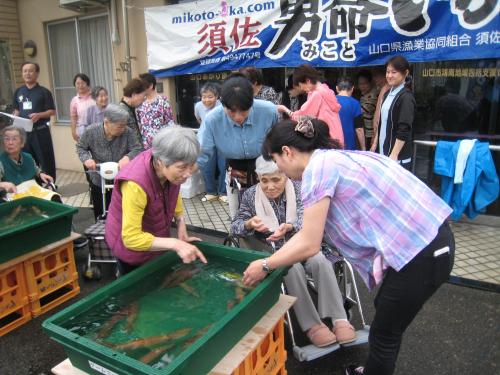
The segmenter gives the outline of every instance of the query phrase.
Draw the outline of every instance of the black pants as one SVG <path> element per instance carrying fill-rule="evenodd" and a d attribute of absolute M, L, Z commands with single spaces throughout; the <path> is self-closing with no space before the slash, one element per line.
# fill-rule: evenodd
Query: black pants
<path fill-rule="evenodd" d="M 103 215 L 104 209 L 103 211 L 102 192 L 101 187 L 93 184 L 94 183 L 90 183 L 91 194 L 93 203 L 93 209 L 95 218 L 97 221 L 97 218 Z M 111 199 L 112 190 L 107 190 L 106 193 L 105 197 L 106 203 L 106 211 L 110 205 Z"/>
<path fill-rule="evenodd" d="M 42 172 L 48 174 L 56 180 L 56 169 L 54 153 L 52 140 L 50 130 L 48 126 L 44 125 L 36 128 L 34 127 L 32 132 L 27 132 L 27 140 L 23 151 L 30 153 L 33 157 L 37 165 L 41 167 Z"/>
<path fill-rule="evenodd" d="M 398 272 L 391 268 L 387 272 L 375 300 L 376 313 L 370 329 L 369 338 L 369 356 L 364 371 L 364 375 L 389 375 L 393 374 L 402 339 L 402 335 L 425 303 L 443 283 L 447 281 L 453 266 L 455 247 L 454 237 L 448 222 L 444 222 L 434 240 L 403 268 Z M 450 251 L 435 257 L 433 252 L 448 246 Z"/>

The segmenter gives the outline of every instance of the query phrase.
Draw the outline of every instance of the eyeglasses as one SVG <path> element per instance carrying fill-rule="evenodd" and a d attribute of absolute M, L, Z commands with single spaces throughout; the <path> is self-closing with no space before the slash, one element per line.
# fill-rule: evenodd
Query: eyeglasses
<path fill-rule="evenodd" d="M 11 137 L 5 137 L 3 138 L 4 142 L 12 142 L 19 141 L 21 138 L 18 136 L 15 136 Z"/>

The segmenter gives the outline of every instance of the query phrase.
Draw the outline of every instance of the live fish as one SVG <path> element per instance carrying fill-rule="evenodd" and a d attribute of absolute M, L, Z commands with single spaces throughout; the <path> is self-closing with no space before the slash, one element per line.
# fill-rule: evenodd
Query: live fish
<path fill-rule="evenodd" d="M 159 356 L 164 353 L 168 350 L 172 348 L 175 344 L 167 344 L 158 347 L 152 350 L 138 360 L 142 362 L 148 364 L 152 362 Z"/>
<path fill-rule="evenodd" d="M 160 288 L 161 289 L 169 288 L 177 286 L 182 283 L 191 278 L 197 273 L 202 272 L 200 268 L 193 266 L 186 266 L 181 268 L 180 268 L 172 273 L 167 275 L 162 284 Z"/>
<path fill-rule="evenodd" d="M 183 351 L 193 344 L 195 342 L 202 336 L 211 328 L 213 324 L 209 324 L 201 329 L 194 335 L 192 337 L 185 341 L 181 348 L 181 351 Z"/>
<path fill-rule="evenodd" d="M 22 206 L 17 206 L 8 216 L 5 220 L 6 225 L 7 224 L 10 224 L 14 222 L 14 221 L 22 210 Z"/>
<path fill-rule="evenodd" d="M 139 309 L 139 305 L 137 301 L 129 305 L 127 310 L 128 314 L 126 321 L 125 331 L 129 332 L 132 331 L 135 322 L 137 318 Z"/>
<path fill-rule="evenodd" d="M 127 320 L 127 327 L 134 324 L 137 314 L 137 309 L 134 313 L 133 309 L 134 309 L 133 305 L 138 303 L 134 303 L 124 307 L 115 313 L 113 315 L 108 321 L 106 321 L 98 332 L 96 338 L 101 339 L 109 336 L 116 324 L 125 318 L 126 316 Z"/>
<path fill-rule="evenodd" d="M 154 336 L 144 337 L 146 338 L 135 339 L 131 341 L 116 345 L 115 348 L 119 350 L 134 350 L 141 347 L 149 347 L 153 346 L 172 340 L 180 338 L 187 335 L 191 330 L 191 328 L 184 328 L 178 330 L 171 333 Z"/>
<path fill-rule="evenodd" d="M 188 293 L 197 298 L 200 298 L 200 296 L 198 292 L 191 286 L 183 282 L 184 283 L 180 283 L 179 286 L 180 287 Z"/>

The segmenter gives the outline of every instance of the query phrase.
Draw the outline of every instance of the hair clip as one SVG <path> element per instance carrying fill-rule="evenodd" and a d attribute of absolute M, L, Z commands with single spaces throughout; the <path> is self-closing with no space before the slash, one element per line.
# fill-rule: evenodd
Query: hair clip
<path fill-rule="evenodd" d="M 314 136 L 314 127 L 312 121 L 312 117 L 308 116 L 300 116 L 296 126 L 294 130 L 297 132 L 301 133 L 304 137 L 309 138 L 313 138 Z"/>

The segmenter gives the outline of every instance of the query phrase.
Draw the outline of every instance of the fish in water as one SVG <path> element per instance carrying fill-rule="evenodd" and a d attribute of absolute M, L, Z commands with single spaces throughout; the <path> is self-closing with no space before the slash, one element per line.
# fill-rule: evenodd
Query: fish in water
<path fill-rule="evenodd" d="M 159 356 L 163 354 L 174 346 L 174 344 L 167 344 L 158 347 L 152 350 L 148 353 L 138 360 L 144 363 L 149 364 Z"/>
<path fill-rule="evenodd" d="M 137 318 L 139 309 L 139 304 L 137 300 L 127 307 L 127 313 L 128 315 L 126 321 L 125 331 L 129 332 L 132 331 L 135 322 Z"/>
<path fill-rule="evenodd" d="M 242 287 L 238 285 L 236 285 L 235 290 L 235 298 L 228 300 L 227 305 L 227 311 L 230 311 L 232 308 L 243 300 L 245 296 L 245 294 Z"/>
<path fill-rule="evenodd" d="M 199 330 L 197 333 L 184 342 L 184 343 L 181 348 L 181 352 L 185 350 L 186 349 L 199 339 L 202 336 L 211 328 L 213 324 L 208 324 L 208 325 Z"/>
<path fill-rule="evenodd" d="M 197 298 L 200 298 L 200 296 L 198 292 L 191 286 L 186 283 L 187 282 L 183 282 L 179 284 L 179 288 L 180 287 L 188 293 L 193 296 Z"/>
<path fill-rule="evenodd" d="M 141 347 L 150 347 L 155 346 L 161 343 L 165 343 L 171 340 L 177 339 L 185 336 L 191 332 L 191 328 L 183 328 L 170 333 L 160 335 L 156 336 L 151 336 L 143 338 L 135 339 L 131 341 L 120 344 L 115 345 L 116 350 L 134 350 Z"/>
<path fill-rule="evenodd" d="M 101 328 L 97 333 L 96 338 L 98 339 L 102 339 L 109 336 L 111 333 L 116 324 L 123 319 L 126 315 L 122 313 L 118 312 L 105 322 Z"/>
<path fill-rule="evenodd" d="M 109 336 L 116 324 L 125 318 L 127 319 L 127 330 L 129 330 L 128 327 L 133 325 L 137 316 L 138 307 L 138 303 L 135 302 L 122 308 L 115 313 L 111 317 L 108 321 L 106 321 L 98 332 L 96 338 L 98 339 L 102 339 Z"/>
<path fill-rule="evenodd" d="M 15 207 L 5 220 L 6 225 L 7 224 L 10 224 L 14 222 L 14 221 L 21 212 L 22 210 L 22 206 L 18 206 L 16 207 Z"/>
<path fill-rule="evenodd" d="M 197 273 L 201 272 L 201 268 L 197 267 L 193 265 L 188 265 L 182 267 L 171 273 L 166 276 L 161 285 L 160 289 L 171 288 L 177 286 L 182 283 L 191 278 Z"/>
<path fill-rule="evenodd" d="M 245 295 L 245 294 L 242 288 L 241 287 L 237 285 L 235 289 L 236 299 L 238 302 L 238 303 L 242 301 L 244 299 Z"/>
<path fill-rule="evenodd" d="M 34 206 L 31 206 L 32 211 L 37 215 L 45 218 L 49 218 L 49 216 L 47 214 L 43 213 L 41 209 L 36 206 L 32 205 Z"/>

